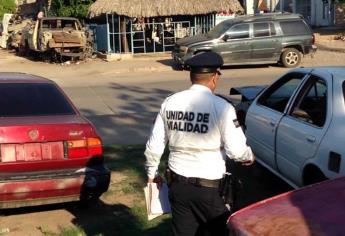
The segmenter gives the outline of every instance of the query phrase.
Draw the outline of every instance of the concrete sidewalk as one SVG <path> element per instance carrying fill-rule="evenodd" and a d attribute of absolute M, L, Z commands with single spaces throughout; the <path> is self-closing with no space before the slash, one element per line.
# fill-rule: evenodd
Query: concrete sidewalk
<path fill-rule="evenodd" d="M 323 27 L 321 28 L 316 28 L 313 30 L 315 35 L 315 40 L 319 50 L 338 52 L 340 52 L 345 53 L 345 41 L 336 38 L 343 33 L 344 36 L 345 32 L 345 28 L 343 27 Z"/>
<path fill-rule="evenodd" d="M 173 71 L 176 65 L 173 61 L 171 56 L 171 52 L 166 52 L 164 53 L 156 53 L 138 54 L 130 55 L 128 58 L 124 57 L 124 59 L 114 60 L 109 61 L 105 60 L 103 61 L 110 63 L 116 63 L 116 73 L 133 72 L 144 72 L 167 71 Z"/>

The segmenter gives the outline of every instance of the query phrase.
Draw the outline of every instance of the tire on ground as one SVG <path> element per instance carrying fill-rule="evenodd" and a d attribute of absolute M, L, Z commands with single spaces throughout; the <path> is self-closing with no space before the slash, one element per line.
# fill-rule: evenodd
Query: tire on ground
<path fill-rule="evenodd" d="M 281 63 L 282 63 L 284 67 L 291 68 L 296 67 L 300 64 L 302 57 L 302 55 L 300 51 L 295 48 L 285 48 L 281 55 Z"/>

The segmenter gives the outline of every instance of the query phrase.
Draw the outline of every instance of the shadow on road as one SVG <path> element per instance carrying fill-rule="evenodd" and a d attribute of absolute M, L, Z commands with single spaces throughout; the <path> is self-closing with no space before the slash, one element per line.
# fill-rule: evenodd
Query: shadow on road
<path fill-rule="evenodd" d="M 273 67 L 279 67 L 279 65 L 275 64 L 266 64 L 262 65 L 258 64 L 260 65 L 234 65 L 224 66 L 220 69 L 228 70 L 233 69 L 254 69 L 267 68 L 272 66 Z"/>
<path fill-rule="evenodd" d="M 173 91 L 156 88 L 145 88 L 137 86 L 112 83 L 109 88 L 111 94 L 104 103 L 111 110 L 112 114 L 100 115 L 89 109 L 81 109 L 81 112 L 95 125 L 105 144 L 142 144 L 146 142 L 150 129 L 162 102 Z"/>
<path fill-rule="evenodd" d="M 224 66 L 221 68 L 222 70 L 235 69 L 244 69 L 261 68 L 276 67 L 280 67 L 280 65 L 276 64 L 266 64 L 262 65 L 259 64 L 255 65 L 236 65 Z M 166 66 L 168 66 L 172 68 L 172 69 L 176 71 L 189 70 L 188 68 L 184 68 L 180 65 L 179 65 L 172 59 L 166 59 L 162 60 L 158 60 L 158 62 Z"/>
<path fill-rule="evenodd" d="M 162 59 L 164 60 L 160 60 L 156 61 L 166 66 L 168 66 L 172 68 L 173 70 L 177 71 L 181 71 L 183 70 L 182 66 L 177 64 L 173 59 Z"/>

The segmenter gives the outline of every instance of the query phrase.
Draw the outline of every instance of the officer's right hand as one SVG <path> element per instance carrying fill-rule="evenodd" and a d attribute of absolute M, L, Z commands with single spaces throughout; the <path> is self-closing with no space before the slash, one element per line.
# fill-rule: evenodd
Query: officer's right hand
<path fill-rule="evenodd" d="M 252 160 L 248 161 L 242 162 L 242 165 L 247 166 L 248 166 L 252 165 L 255 161 L 256 158 L 254 154 L 253 154 L 252 158 L 253 156 Z"/>

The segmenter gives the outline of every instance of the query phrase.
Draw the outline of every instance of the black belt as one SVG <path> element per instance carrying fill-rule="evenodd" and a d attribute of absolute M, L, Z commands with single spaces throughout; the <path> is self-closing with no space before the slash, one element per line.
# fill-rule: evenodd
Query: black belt
<path fill-rule="evenodd" d="M 184 183 L 190 184 L 195 186 L 204 187 L 215 188 L 219 188 L 220 179 L 212 180 L 200 178 L 192 177 L 187 177 L 180 175 L 177 174 L 171 171 L 172 173 L 172 181 Z"/>

